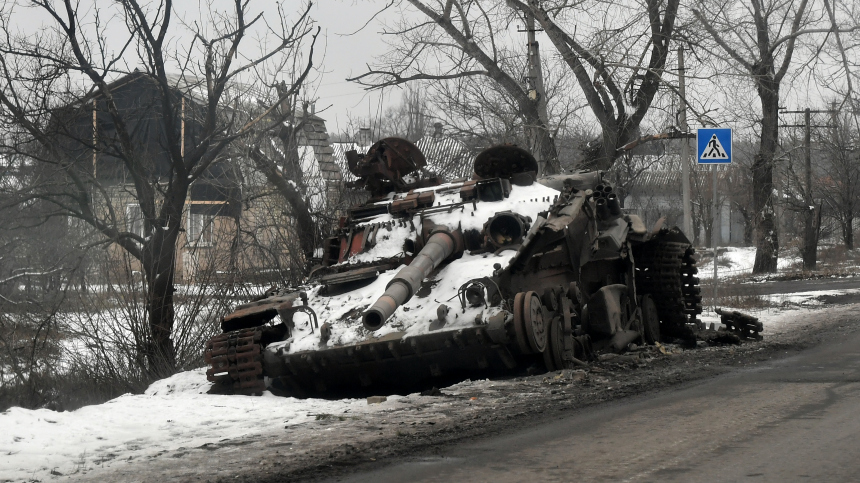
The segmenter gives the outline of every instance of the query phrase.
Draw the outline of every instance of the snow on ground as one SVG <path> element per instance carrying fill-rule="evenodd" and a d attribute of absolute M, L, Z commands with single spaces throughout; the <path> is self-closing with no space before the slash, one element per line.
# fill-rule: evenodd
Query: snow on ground
<path fill-rule="evenodd" d="M 741 275 L 751 274 L 754 266 L 756 247 L 722 247 L 718 249 L 718 260 L 717 267 L 719 279 Z M 784 270 L 799 262 L 800 258 L 795 255 L 784 254 L 780 254 L 777 264 L 778 270 Z M 711 256 L 707 256 L 709 261 L 699 265 L 699 270 L 698 277 L 701 279 L 713 279 L 713 260 Z M 700 260 L 707 249 L 698 249 Z M 724 253 L 721 251 L 725 249 Z"/>
<path fill-rule="evenodd" d="M 89 406 L 70 412 L 58 412 L 45 409 L 31 410 L 12 408 L 0 414 L 0 481 L 48 481 L 64 479 L 94 468 L 118 465 L 149 459 L 166 452 L 216 445 L 221 442 L 272 431 L 300 430 L 303 423 L 322 417 L 351 417 L 372 412 L 386 412 L 420 396 L 390 396 L 385 403 L 368 405 L 365 399 L 330 400 L 283 398 L 266 393 L 263 397 L 208 395 L 204 368 L 182 373 L 155 383 L 142 395 L 124 395 L 100 405 Z M 860 289 L 838 291 L 822 291 L 765 296 L 776 307 L 757 311 L 744 309 L 763 320 L 765 336 L 791 330 L 794 326 L 807 320 L 810 313 L 818 309 L 824 296 L 860 293 Z M 702 317 L 704 322 L 719 324 L 719 317 L 711 311 Z M 444 391 L 451 394 L 458 390 L 455 386 Z"/>
<path fill-rule="evenodd" d="M 365 400 L 347 399 L 335 401 L 276 397 L 267 392 L 263 397 L 214 395 L 205 394 L 209 387 L 204 368 L 181 373 L 153 384 L 143 395 L 126 394 L 100 405 L 89 406 L 70 412 L 58 412 L 45 409 L 30 410 L 14 407 L 0 414 L 0 481 L 56 480 L 91 469 L 151 458 L 164 452 L 199 447 L 245 436 L 297 425 L 317 418 L 319 414 L 350 415 L 383 410 L 402 397 L 392 395 L 384 405 L 368 405 Z"/>
<path fill-rule="evenodd" d="M 824 304 L 823 297 L 853 295 L 860 294 L 860 289 L 847 289 L 843 290 L 828 290 L 766 295 L 755 296 L 760 300 L 760 304 L 766 307 L 757 309 L 748 307 L 736 308 L 729 305 L 719 305 L 721 309 L 736 310 L 746 313 L 758 318 L 763 322 L 764 328 L 762 333 L 765 337 L 790 330 L 796 325 L 805 321 L 804 315 L 819 308 Z M 699 318 L 707 324 L 713 323 L 720 326 L 720 317 L 709 306 Z"/>

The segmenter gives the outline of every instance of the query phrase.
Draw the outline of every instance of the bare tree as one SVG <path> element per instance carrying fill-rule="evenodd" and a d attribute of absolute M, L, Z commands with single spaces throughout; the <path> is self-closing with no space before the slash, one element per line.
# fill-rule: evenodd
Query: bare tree
<path fill-rule="evenodd" d="M 678 0 L 647 0 L 641 4 L 641 10 L 634 7 L 596 1 L 571 4 L 565 1 L 548 2 L 508 0 L 519 9 L 533 14 L 576 79 L 592 113 L 600 126 L 600 139 L 584 146 L 584 159 L 579 168 L 590 169 L 608 169 L 624 151 L 623 147 L 640 137 L 640 126 L 662 83 L 679 4 Z M 578 15 L 602 18 L 592 29 L 574 20 Z M 578 27 L 573 33 L 561 27 L 569 21 Z"/>
<path fill-rule="evenodd" d="M 753 181 L 753 207 L 756 227 L 755 234 L 756 255 L 753 273 L 776 272 L 779 247 L 779 237 L 774 213 L 773 186 L 774 159 L 778 144 L 779 130 L 778 110 L 780 99 L 780 88 L 792 64 L 799 38 L 806 35 L 819 34 L 841 29 L 835 25 L 818 24 L 822 17 L 821 12 L 813 12 L 809 1 L 783 2 L 764 0 L 752 0 L 749 4 L 738 2 L 727 5 L 723 2 L 701 2 L 693 11 L 696 18 L 704 27 L 713 41 L 713 46 L 702 44 L 704 48 L 711 49 L 713 55 L 719 55 L 717 51 L 725 52 L 733 63 L 748 75 L 756 86 L 761 108 L 761 135 L 758 152 L 752 167 Z"/>
<path fill-rule="evenodd" d="M 560 168 L 551 129 L 540 113 L 540 102 L 520 80 L 522 74 L 517 68 L 522 66 L 513 60 L 524 55 L 513 52 L 499 33 L 512 21 L 525 21 L 507 6 L 476 0 L 425 1 L 419 0 L 406 0 L 413 9 L 404 14 L 400 23 L 386 29 L 385 34 L 393 37 L 392 48 L 364 73 L 351 79 L 374 90 L 416 81 L 430 81 L 442 83 L 452 80 L 462 80 L 474 77 L 491 79 L 494 87 L 516 104 L 516 111 L 529 131 L 529 145 L 536 147 L 543 166 L 541 171 L 546 174 L 557 173 Z M 422 17 L 413 22 L 415 9 Z"/>
<path fill-rule="evenodd" d="M 513 20 L 522 20 L 527 29 L 533 17 L 549 38 L 568 75 L 574 78 L 600 128 L 600 139 L 583 145 L 582 169 L 607 169 L 623 151 L 621 147 L 640 137 L 639 127 L 661 84 L 678 7 L 678 0 L 644 2 L 643 8 L 593 1 L 572 3 L 563 1 L 544 2 L 509 0 L 506 6 L 474 0 L 433 1 L 407 0 L 426 19 L 413 23 L 404 22 L 385 33 L 399 37 L 391 51 L 367 72 L 353 79 L 375 88 L 428 79 L 443 82 L 456 94 L 452 99 L 468 96 L 474 107 L 463 109 L 463 116 L 479 122 L 488 115 L 505 123 L 504 107 L 513 106 L 525 127 L 538 126 L 535 136 L 544 136 L 543 141 L 531 143 L 545 150 L 538 158 L 550 160 L 543 172 L 552 173 L 560 168 L 552 130 L 541 118 L 540 101 L 546 101 L 551 109 L 554 98 L 537 99 L 530 88 L 519 81 L 517 72 L 524 69 L 514 60 L 525 56 L 517 55 L 502 33 Z M 495 96 L 481 89 L 480 78 L 489 79 L 497 92 Z M 592 22 L 577 22 L 577 16 L 601 18 Z M 578 26 L 574 33 L 561 27 L 570 23 Z M 554 120 L 564 123 L 570 111 Z"/>
<path fill-rule="evenodd" d="M 274 20 L 250 14 L 248 2 L 233 1 L 225 12 L 213 4 L 202 6 L 199 21 L 182 21 L 172 0 L 154 4 L 123 0 L 105 8 L 79 9 L 76 2 L 31 1 L 7 2 L 0 17 L 0 116 L 9 133 L 2 146 L 6 151 L 26 154 L 42 168 L 34 183 L 19 191 L 19 201 L 37 199 L 53 207 L 52 216 L 74 217 L 94 228 L 103 242 L 113 244 L 141 264 L 144 280 L 144 302 L 150 339 L 143 350 L 150 377 L 172 373 L 176 364 L 172 335 L 175 317 L 174 300 L 177 246 L 183 227 L 182 218 L 191 185 L 224 156 L 229 146 L 246 141 L 252 134 L 282 126 L 282 119 L 275 115 L 276 102 L 254 118 L 240 108 L 224 109 L 245 104 L 246 91 L 238 87 L 268 61 L 299 49 L 312 31 L 308 5 L 290 22 L 284 14 Z M 143 231 L 130 230 L 115 199 L 116 189 L 97 172 L 104 159 L 115 159 L 127 192 L 141 208 Z M 30 6 L 47 18 L 46 27 L 34 32 L 17 32 L 18 20 Z M 122 91 L 125 79 L 138 80 L 152 92 L 144 106 Z M 278 101 L 294 94 L 312 65 L 308 54 L 303 75 L 285 87 Z M 278 40 L 263 47 L 245 45 L 255 31 Z M 158 127 L 147 127 L 152 120 Z"/>
<path fill-rule="evenodd" d="M 825 132 L 820 132 L 818 141 L 824 154 L 822 163 L 821 194 L 830 214 L 838 223 L 845 246 L 848 250 L 854 249 L 854 238 L 855 220 L 860 214 L 860 136 L 854 127 L 849 112 L 833 116 L 835 123 Z"/>
<path fill-rule="evenodd" d="M 298 133 L 307 126 L 307 104 L 305 103 L 301 114 L 295 115 L 297 105 L 282 101 L 280 109 L 280 117 L 284 120 L 282 126 L 272 131 L 264 131 L 248 147 L 247 154 L 240 152 L 240 155 L 246 155 L 253 161 L 256 168 L 274 188 L 290 208 L 291 215 L 296 218 L 298 223 L 303 229 L 294 231 L 295 238 L 299 241 L 299 246 L 304 260 L 295 266 L 304 266 L 313 256 L 314 249 L 320 245 L 322 236 L 319 230 L 324 224 L 312 216 L 312 207 L 308 202 L 308 187 L 304 180 L 304 175 L 298 142 Z"/>
<path fill-rule="evenodd" d="M 404 138 L 414 143 L 427 134 L 431 127 L 431 122 L 433 115 L 426 96 L 422 96 L 420 86 L 409 86 L 403 94 L 396 117 L 405 121 L 404 125 L 401 129 Z"/>
<path fill-rule="evenodd" d="M 387 137 L 398 137 L 406 139 L 414 143 L 427 134 L 432 132 L 433 121 L 438 119 L 438 114 L 432 109 L 426 91 L 435 89 L 435 85 L 415 83 L 405 85 L 398 104 L 389 106 L 382 110 L 378 115 L 360 116 L 349 115 L 344 132 L 340 133 L 341 140 L 345 142 L 357 142 L 361 144 L 381 139 Z M 367 139 L 357 139 L 363 136 L 363 130 L 369 130 Z"/>
<path fill-rule="evenodd" d="M 743 242 L 746 247 L 752 245 L 754 233 L 754 213 L 752 209 L 752 166 L 754 162 L 757 142 L 753 139 L 739 137 L 733 140 L 733 160 L 732 167 L 726 174 L 726 181 L 724 185 L 733 210 L 737 211 L 743 219 Z"/>
<path fill-rule="evenodd" d="M 434 117 L 442 122 L 449 133 L 467 141 L 476 148 L 485 147 L 503 143 L 511 143 L 534 148 L 527 137 L 531 131 L 527 120 L 521 113 L 517 99 L 498 87 L 490 77 L 472 76 L 431 83 L 426 90 L 428 98 L 434 107 Z M 561 169 L 573 170 L 579 157 L 574 153 L 564 152 L 563 144 L 571 138 L 581 121 L 580 114 L 584 105 L 582 100 L 575 96 L 576 86 L 556 57 L 546 60 L 543 72 L 544 99 L 548 102 L 547 110 L 551 134 Z M 505 57 L 505 63 L 510 64 L 512 72 L 527 70 L 523 56 Z"/>

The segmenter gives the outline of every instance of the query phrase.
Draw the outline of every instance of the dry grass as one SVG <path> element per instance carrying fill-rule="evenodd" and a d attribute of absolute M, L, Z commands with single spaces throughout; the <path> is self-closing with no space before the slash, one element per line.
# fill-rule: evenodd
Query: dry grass
<path fill-rule="evenodd" d="M 756 295 L 733 295 L 731 296 L 720 296 L 718 306 L 726 306 L 738 310 L 751 310 L 749 311 L 763 310 L 777 306 L 767 297 Z"/>
<path fill-rule="evenodd" d="M 707 248 L 697 248 L 696 254 L 697 266 L 702 270 L 713 266 L 713 249 Z M 724 255 L 728 252 L 727 248 L 722 247 L 717 249 L 717 265 L 721 267 L 730 267 L 730 259 Z"/>

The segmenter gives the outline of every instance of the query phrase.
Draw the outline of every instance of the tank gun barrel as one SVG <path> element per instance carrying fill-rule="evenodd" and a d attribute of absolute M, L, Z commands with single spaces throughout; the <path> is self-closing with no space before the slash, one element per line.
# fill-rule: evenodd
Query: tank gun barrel
<path fill-rule="evenodd" d="M 428 240 L 425 245 L 409 265 L 401 269 L 389 283 L 384 293 L 363 315 L 363 326 L 371 331 L 378 330 L 399 306 L 407 302 L 419 288 L 423 280 L 444 261 L 453 255 L 459 245 L 456 234 L 444 229 L 438 229 Z"/>

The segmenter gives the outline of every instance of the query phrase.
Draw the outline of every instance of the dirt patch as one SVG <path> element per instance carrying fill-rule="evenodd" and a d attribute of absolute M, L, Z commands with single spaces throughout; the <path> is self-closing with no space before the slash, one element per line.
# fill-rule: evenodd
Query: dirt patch
<path fill-rule="evenodd" d="M 316 481 L 388 464 L 402 457 L 439 452 L 451 443 L 491 436 L 560 417 L 582 408 L 612 400 L 656 391 L 782 358 L 845 333 L 857 330 L 853 314 L 857 307 L 841 305 L 802 315 L 803 319 L 785 333 L 767 334 L 762 342 L 747 342 L 740 346 L 712 347 L 688 350 L 675 346 L 644 349 L 639 356 L 625 356 L 597 362 L 582 370 L 567 370 L 504 380 L 472 381 L 445 388 L 436 396 L 413 395 L 382 403 L 378 412 L 358 415 L 321 415 L 308 423 L 254 435 L 240 440 L 223 441 L 216 447 L 186 449 L 176 454 L 167 453 L 148 461 L 87 472 L 83 479 L 114 479 L 141 481 L 179 480 L 184 481 Z"/>

